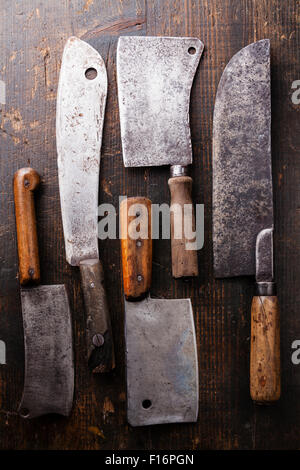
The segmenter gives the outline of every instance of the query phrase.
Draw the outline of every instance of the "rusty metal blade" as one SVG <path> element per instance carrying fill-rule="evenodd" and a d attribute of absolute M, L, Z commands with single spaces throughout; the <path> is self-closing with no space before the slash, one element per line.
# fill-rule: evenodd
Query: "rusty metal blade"
<path fill-rule="evenodd" d="M 67 295 L 64 285 L 52 285 L 21 289 L 21 297 L 25 344 L 25 380 L 23 396 L 20 406 L 20 414 L 27 419 L 50 413 L 56 413 L 68 416 L 72 408 L 74 385 L 74 374 L 71 317 Z"/>
<path fill-rule="evenodd" d="M 190 299 L 174 300 L 153 299 L 149 298 L 139 302 L 131 302 L 125 301 L 125 321 L 127 380 L 127 413 L 129 423 L 133 426 L 140 426 L 176 422 L 193 422 L 197 420 L 198 412 L 198 366 L 196 340 L 192 307 Z"/>
<path fill-rule="evenodd" d="M 119 37 L 117 51 L 117 76 L 123 158 L 125 167 L 171 165 L 187 165 L 192 163 L 192 151 L 189 122 L 189 114 L 190 92 L 194 76 L 204 47 L 202 42 L 196 38 L 151 37 L 130 36 Z"/>
<path fill-rule="evenodd" d="M 107 77 L 105 65 L 99 53 L 89 45 L 75 37 L 71 37 L 67 42 L 64 50 L 60 74 L 57 98 L 56 137 L 57 145 L 59 184 L 64 235 L 67 261 L 72 265 L 79 265 L 81 260 L 99 258 L 98 251 L 97 223 L 98 193 L 101 143 L 107 90 Z M 97 76 L 92 79 L 96 70 Z"/>
<path fill-rule="evenodd" d="M 226 277 L 255 274 L 255 250 L 257 234 L 262 230 L 273 226 L 273 209 L 271 155 L 271 106 L 270 83 L 270 41 L 266 39 L 249 45 L 237 53 L 230 61 L 224 71 L 219 84 L 215 104 L 213 126 L 213 233 L 214 271 L 216 277 Z"/>

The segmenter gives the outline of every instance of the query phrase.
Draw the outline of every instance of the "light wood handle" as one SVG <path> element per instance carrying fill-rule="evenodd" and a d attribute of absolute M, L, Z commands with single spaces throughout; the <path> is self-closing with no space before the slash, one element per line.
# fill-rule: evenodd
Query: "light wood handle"
<path fill-rule="evenodd" d="M 88 357 L 88 363 L 90 370 L 94 373 L 101 373 L 108 372 L 115 368 L 115 358 L 111 324 L 108 305 L 106 292 L 104 284 L 104 276 L 102 262 L 98 259 L 85 260 L 80 262 L 80 268 L 87 321 L 87 335 Z"/>
<path fill-rule="evenodd" d="M 19 263 L 19 278 L 21 286 L 30 283 L 40 283 L 40 269 L 38 249 L 38 244 L 35 209 L 34 202 L 34 191 L 38 186 L 40 182 L 40 176 L 33 168 L 22 168 L 15 173 L 14 178 L 14 193 L 17 239 Z"/>
<path fill-rule="evenodd" d="M 252 301 L 251 314 L 251 341 L 250 364 L 250 389 L 251 397 L 255 402 L 262 403 L 269 403 L 277 401 L 280 397 L 281 390 L 280 367 L 280 321 L 278 300 L 276 296 L 255 296 Z"/>
<path fill-rule="evenodd" d="M 143 197 L 132 197 L 122 201 L 120 208 L 121 249 L 123 276 L 124 294 L 127 299 L 137 299 L 146 295 L 150 288 L 152 271 L 152 249 L 151 226 L 151 201 Z M 139 230 L 141 237 L 131 238 Z"/>
<path fill-rule="evenodd" d="M 192 202 L 192 178 L 188 176 L 178 176 L 170 178 L 168 181 L 171 195 L 171 244 L 172 266 L 172 274 L 174 278 L 189 277 L 198 275 L 198 269 L 197 250 L 186 250 L 186 243 L 193 242 L 196 240 L 189 240 L 185 237 L 184 222 L 184 205 L 190 205 L 192 211 L 190 215 L 187 215 L 186 226 L 191 227 L 194 233 L 195 229 L 195 219 L 194 210 Z M 177 238 L 180 234 L 177 233 L 181 225 L 181 238 Z M 176 215 L 177 209 L 181 213 Z"/>

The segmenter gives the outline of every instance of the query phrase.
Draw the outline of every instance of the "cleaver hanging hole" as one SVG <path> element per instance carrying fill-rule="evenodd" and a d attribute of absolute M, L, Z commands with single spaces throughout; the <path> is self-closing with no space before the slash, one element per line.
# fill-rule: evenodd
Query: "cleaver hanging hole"
<path fill-rule="evenodd" d="M 97 76 L 97 70 L 95 68 L 91 67 L 92 68 L 88 68 L 85 72 L 85 75 L 87 79 L 92 80 L 94 80 Z"/>
<path fill-rule="evenodd" d="M 196 52 L 196 48 L 195 47 L 191 47 L 188 49 L 188 53 L 191 55 L 194 55 Z"/>
<path fill-rule="evenodd" d="M 29 418 L 30 414 L 30 411 L 26 408 L 21 408 L 19 412 L 19 414 L 21 417 L 27 419 L 25 418 Z"/>
<path fill-rule="evenodd" d="M 152 405 L 152 404 L 151 400 L 147 399 L 145 399 L 144 401 L 143 399 L 142 406 L 145 409 L 149 409 Z"/>

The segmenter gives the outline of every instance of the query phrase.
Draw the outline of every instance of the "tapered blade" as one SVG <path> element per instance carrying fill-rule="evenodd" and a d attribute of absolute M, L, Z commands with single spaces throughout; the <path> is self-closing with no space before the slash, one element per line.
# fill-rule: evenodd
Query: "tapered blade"
<path fill-rule="evenodd" d="M 117 50 L 117 76 L 123 158 L 125 167 L 171 165 L 187 165 L 192 163 L 192 151 L 189 122 L 189 113 L 190 93 L 194 76 L 204 47 L 200 39 L 190 38 L 124 36 L 119 38 Z"/>
<path fill-rule="evenodd" d="M 129 423 L 133 426 L 140 426 L 176 422 L 193 422 L 197 420 L 198 410 L 198 368 L 196 340 L 192 307 L 189 299 L 175 300 L 148 299 L 138 302 L 125 301 L 125 320 L 127 379 L 127 411 Z"/>
<path fill-rule="evenodd" d="M 273 211 L 271 153 L 271 106 L 270 83 L 270 41 L 266 39 L 249 45 L 237 53 L 230 61 L 224 71 L 219 84 L 215 104 L 213 126 L 213 233 L 214 271 L 216 277 L 226 277 L 255 274 L 255 255 L 256 237 L 263 228 L 273 228 Z"/>
<path fill-rule="evenodd" d="M 52 285 L 21 289 L 21 297 L 25 344 L 25 379 L 24 390 L 20 408 L 21 415 L 26 418 L 31 418 L 50 413 L 56 413 L 68 416 L 72 407 L 74 387 L 74 374 L 71 317 L 67 295 L 64 285 Z"/>
<path fill-rule="evenodd" d="M 105 65 L 101 57 L 96 50 L 86 43 L 72 36 L 67 42 L 64 50 L 60 74 L 57 98 L 56 137 L 57 145 L 59 184 L 64 235 L 67 261 L 72 265 L 79 265 L 80 260 L 98 258 L 97 216 L 100 157 L 101 142 L 107 91 L 107 77 Z M 97 76 L 93 78 L 96 70 Z"/>

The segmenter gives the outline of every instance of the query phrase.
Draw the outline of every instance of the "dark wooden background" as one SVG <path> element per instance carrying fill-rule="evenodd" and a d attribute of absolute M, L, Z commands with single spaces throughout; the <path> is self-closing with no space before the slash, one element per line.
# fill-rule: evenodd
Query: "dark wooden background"
<path fill-rule="evenodd" d="M 300 337 L 300 150 L 299 106 L 292 104 L 292 81 L 300 79 L 299 47 L 300 4 L 298 0 L 55 0 L 1 0 L 0 35 L 0 78 L 6 82 L 6 104 L 1 107 L 0 144 L 0 338 L 7 344 L 7 365 L 0 366 L 0 449 L 300 449 L 300 367 L 291 363 L 291 343 Z M 197 424 L 165 425 L 134 429 L 126 423 L 123 315 L 119 240 L 108 240 L 100 243 L 114 330 L 117 368 L 110 376 L 92 377 L 86 369 L 83 302 L 78 269 L 69 267 L 65 260 L 58 187 L 55 135 L 56 91 L 63 48 L 68 36 L 77 35 L 99 49 L 108 67 L 109 87 L 102 152 L 100 201 L 117 205 L 119 195 L 146 195 L 156 203 L 169 202 L 168 168 L 124 169 L 122 161 L 116 88 L 116 45 L 118 36 L 125 34 L 185 36 L 196 36 L 204 42 L 205 50 L 196 75 L 191 98 L 191 123 L 194 157 L 192 172 L 194 180 L 194 202 L 205 204 L 205 246 L 199 253 L 200 277 L 188 283 L 171 279 L 170 241 L 155 241 L 154 248 L 152 295 L 158 297 L 191 297 L 194 309 L 199 353 L 200 378 L 199 417 Z M 212 177 L 211 156 L 213 104 L 217 86 L 224 67 L 234 53 L 246 45 L 262 38 L 270 38 L 272 50 L 273 166 L 276 228 L 275 255 L 282 324 L 282 399 L 273 407 L 256 407 L 249 398 L 249 363 L 250 303 L 254 288 L 252 279 L 214 280 L 212 271 L 211 200 Z M 22 321 L 17 276 L 17 258 L 12 179 L 16 169 L 30 165 L 38 170 L 43 178 L 42 188 L 36 196 L 43 284 L 66 283 L 72 303 L 76 368 L 76 387 L 73 412 L 69 418 L 51 416 L 24 422 L 16 413 L 22 390 L 24 365 Z"/>

